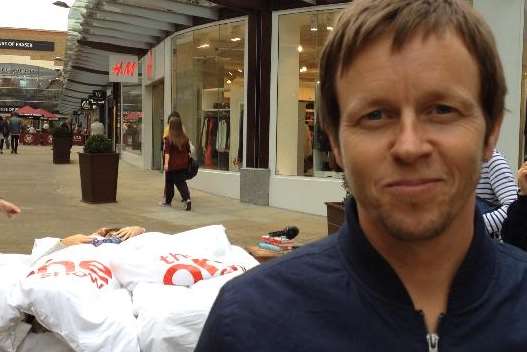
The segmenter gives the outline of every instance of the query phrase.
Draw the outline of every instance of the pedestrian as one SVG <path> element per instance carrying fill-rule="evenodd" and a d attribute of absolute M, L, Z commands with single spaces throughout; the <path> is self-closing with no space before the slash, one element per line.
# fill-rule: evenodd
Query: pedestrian
<path fill-rule="evenodd" d="M 494 241 L 487 235 L 481 214 L 476 208 L 475 192 L 482 162 L 491 159 L 498 138 L 503 117 L 506 86 L 503 70 L 491 30 L 478 13 L 463 0 L 354 0 L 340 16 L 321 53 L 320 70 L 320 118 L 353 196 L 346 204 L 346 220 L 337 233 L 249 271 L 225 284 L 220 291 L 208 317 L 195 351 L 261 352 L 266 351 L 390 351 L 394 352 L 451 351 L 526 351 L 527 344 L 527 254 L 507 244 Z"/>
<path fill-rule="evenodd" d="M 6 149 L 10 149 L 8 147 L 9 140 L 8 142 L 9 132 L 9 125 L 7 119 L 5 121 L 1 116 L 0 119 L 0 154 L 3 154 L 3 151 L 4 141 L 6 145 Z"/>
<path fill-rule="evenodd" d="M 103 124 L 99 120 L 97 117 L 94 117 L 93 121 L 90 126 L 90 135 L 105 135 L 105 128 Z"/>
<path fill-rule="evenodd" d="M 495 149 L 490 160 L 482 164 L 480 175 L 480 180 L 476 188 L 477 202 L 478 207 L 482 212 L 487 232 L 494 239 L 501 240 L 501 231 L 503 223 L 507 216 L 507 210 L 510 204 L 514 202 L 517 198 L 517 191 L 518 187 L 509 165 L 503 156 Z"/>
<path fill-rule="evenodd" d="M 164 139 L 163 158 L 163 162 L 165 174 L 165 202 L 161 204 L 164 206 L 170 206 L 174 195 L 174 184 L 181 195 L 182 201 L 186 204 L 185 211 L 191 211 L 191 204 L 190 193 L 186 181 L 187 171 L 190 155 L 190 146 L 189 139 L 184 131 L 179 113 L 172 111 L 169 126 L 169 132 L 167 138 Z"/>
<path fill-rule="evenodd" d="M 507 216 L 504 221 L 501 232 L 504 243 L 505 242 L 527 251 L 527 162 L 524 162 L 523 164 L 517 172 L 518 185 L 519 187 L 517 200 L 509 205 L 507 212 Z"/>
<path fill-rule="evenodd" d="M 21 211 L 19 207 L 12 203 L 0 198 L 0 211 L 5 213 L 8 217 L 11 217 L 20 213 Z"/>
<path fill-rule="evenodd" d="M 9 132 L 11 140 L 11 153 L 18 154 L 18 150 L 19 140 L 22 129 L 22 124 L 21 120 L 18 116 L 14 115 L 10 118 L 9 123 Z"/>
<path fill-rule="evenodd" d="M 170 121 L 177 113 L 179 117 L 179 114 L 176 110 L 168 116 L 167 121 L 167 125 L 164 127 L 162 140 L 161 143 L 161 147 L 162 155 L 164 152 L 164 147 L 166 138 L 168 138 Z M 166 193 L 167 195 L 166 187 L 166 183 L 165 186 L 163 190 L 163 195 L 162 200 L 160 203 L 161 207 L 166 205 Z"/>

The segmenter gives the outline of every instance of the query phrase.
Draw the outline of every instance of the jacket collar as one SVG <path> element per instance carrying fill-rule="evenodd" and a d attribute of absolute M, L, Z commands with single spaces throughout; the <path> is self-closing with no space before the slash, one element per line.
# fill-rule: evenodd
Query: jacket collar
<path fill-rule="evenodd" d="M 366 286 L 385 299 L 398 304 L 413 307 L 413 303 L 406 289 L 396 273 L 386 260 L 376 250 L 367 239 L 358 222 L 356 202 L 352 200 L 346 203 L 346 222 L 337 233 L 339 245 L 351 269 Z M 457 312 L 467 309 L 481 299 L 492 282 L 495 274 L 496 262 L 496 245 L 486 233 L 482 218 L 478 209 L 475 209 L 474 224 L 475 233 L 468 251 L 453 281 L 448 298 L 448 313 Z"/>

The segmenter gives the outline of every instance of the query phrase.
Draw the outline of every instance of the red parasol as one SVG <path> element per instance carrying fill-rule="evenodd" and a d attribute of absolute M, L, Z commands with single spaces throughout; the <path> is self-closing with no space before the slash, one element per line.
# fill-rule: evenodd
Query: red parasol
<path fill-rule="evenodd" d="M 27 105 L 15 110 L 16 114 L 22 117 L 32 118 L 36 118 L 41 117 L 43 116 L 39 109 L 35 109 L 28 105 Z"/>
<path fill-rule="evenodd" d="M 35 110 L 38 111 L 44 119 L 53 120 L 58 120 L 58 117 L 54 114 L 44 109 L 40 108 Z"/>

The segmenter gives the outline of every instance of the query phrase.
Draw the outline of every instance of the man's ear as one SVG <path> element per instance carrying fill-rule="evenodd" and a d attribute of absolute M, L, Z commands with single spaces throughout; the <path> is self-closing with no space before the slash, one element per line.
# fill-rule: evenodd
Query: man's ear
<path fill-rule="evenodd" d="M 334 132 L 327 131 L 332 151 L 335 157 L 335 159 L 337 163 L 341 169 L 344 169 L 342 161 L 342 158 L 339 143 L 337 139 L 338 131 Z"/>
<path fill-rule="evenodd" d="M 484 161 L 488 161 L 492 156 L 493 152 L 496 147 L 497 142 L 499 137 L 502 124 L 503 120 L 503 113 L 496 121 L 493 127 L 485 141 L 483 153 L 483 159 Z"/>

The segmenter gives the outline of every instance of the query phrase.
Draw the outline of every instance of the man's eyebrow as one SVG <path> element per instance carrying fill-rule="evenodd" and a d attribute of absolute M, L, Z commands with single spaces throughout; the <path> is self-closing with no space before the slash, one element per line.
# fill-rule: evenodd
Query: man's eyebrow
<path fill-rule="evenodd" d="M 472 108 L 474 105 L 474 103 L 469 94 L 468 94 L 461 90 L 450 87 L 451 88 L 445 89 L 436 89 L 429 92 L 425 92 L 420 98 L 419 96 L 418 103 L 426 103 L 432 101 L 437 101 L 446 100 L 453 101 L 457 103 L 462 105 L 463 108 Z"/>
<path fill-rule="evenodd" d="M 389 97 L 373 95 L 365 95 L 363 96 L 354 97 L 350 104 L 343 106 L 343 110 L 342 115 L 344 117 L 358 110 L 370 108 L 380 107 L 384 107 L 394 105 L 390 101 Z"/>

